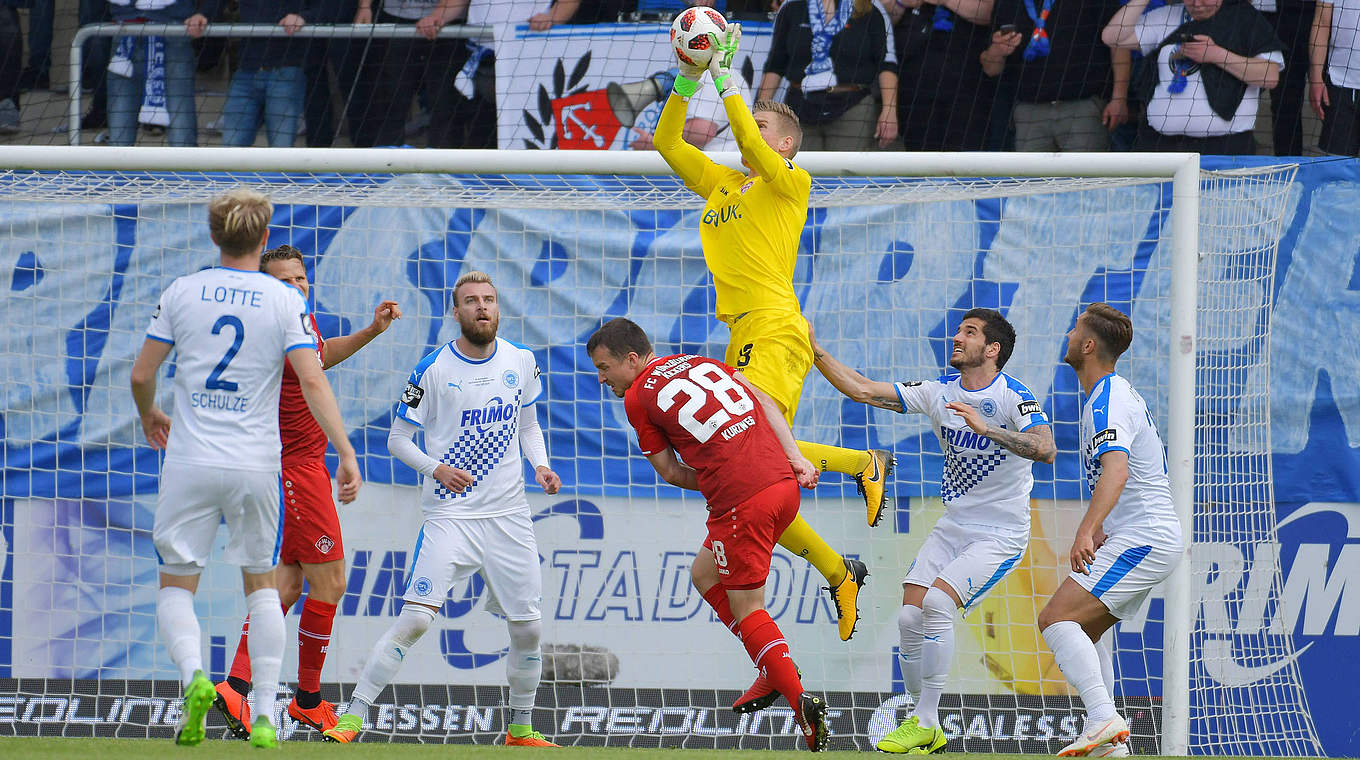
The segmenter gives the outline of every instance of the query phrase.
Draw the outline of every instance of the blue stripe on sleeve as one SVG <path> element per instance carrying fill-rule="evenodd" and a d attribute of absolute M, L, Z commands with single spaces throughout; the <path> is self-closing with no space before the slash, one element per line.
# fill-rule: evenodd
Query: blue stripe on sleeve
<path fill-rule="evenodd" d="M 1126 549 L 1111 565 L 1091 591 L 1094 596 L 1099 598 L 1123 578 L 1149 554 L 1152 547 L 1147 545 Z"/>
<path fill-rule="evenodd" d="M 163 338 L 147 333 L 145 338 L 159 342 L 165 343 L 173 346 L 176 343 L 172 340 Z"/>

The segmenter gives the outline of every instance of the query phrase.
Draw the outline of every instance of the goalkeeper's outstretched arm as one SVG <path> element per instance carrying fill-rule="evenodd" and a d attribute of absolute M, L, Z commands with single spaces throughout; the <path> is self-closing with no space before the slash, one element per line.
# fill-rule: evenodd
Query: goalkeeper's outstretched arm
<path fill-rule="evenodd" d="M 771 147 L 761 134 L 753 114 L 743 98 L 738 82 L 731 69 L 741 34 L 740 24 L 729 24 L 725 39 L 714 39 L 715 52 L 710 62 L 709 70 L 722 99 L 739 150 L 744 160 L 763 180 L 770 182 L 775 179 L 779 170 L 785 167 L 786 159 Z"/>
<path fill-rule="evenodd" d="M 718 166 L 700 150 L 683 140 L 683 129 L 687 116 L 688 98 L 674 90 L 665 104 L 653 137 L 653 143 L 662 157 L 691 190 L 706 198 L 713 188 L 703 180 L 709 168 Z"/>

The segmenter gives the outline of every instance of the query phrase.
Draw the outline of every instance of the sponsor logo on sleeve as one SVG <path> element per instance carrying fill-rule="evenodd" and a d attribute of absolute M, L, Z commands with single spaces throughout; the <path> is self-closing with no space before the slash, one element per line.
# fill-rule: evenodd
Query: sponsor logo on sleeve
<path fill-rule="evenodd" d="M 403 391 L 400 399 L 402 403 L 411 408 L 418 408 L 424 394 L 424 390 L 414 383 L 408 382 Z"/>
<path fill-rule="evenodd" d="M 1027 400 L 1021 402 L 1018 406 L 1018 412 L 1020 416 L 1025 416 L 1042 414 L 1042 407 L 1036 400 Z"/>
<path fill-rule="evenodd" d="M 793 170 L 794 169 L 794 165 L 792 163 L 789 159 L 785 158 L 784 161 L 786 165 L 786 166 L 789 170 Z"/>
<path fill-rule="evenodd" d="M 1092 446 L 1097 447 L 1109 443 L 1114 443 L 1117 438 L 1117 432 L 1114 428 L 1109 428 L 1094 435 L 1092 439 Z"/>
<path fill-rule="evenodd" d="M 153 313 L 152 318 L 153 320 L 158 319 L 161 314 L 162 306 L 158 303 Z"/>

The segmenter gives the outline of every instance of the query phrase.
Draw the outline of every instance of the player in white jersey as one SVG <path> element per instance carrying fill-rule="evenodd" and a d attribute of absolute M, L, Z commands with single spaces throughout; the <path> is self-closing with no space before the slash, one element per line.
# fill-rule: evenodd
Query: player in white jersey
<path fill-rule="evenodd" d="M 157 616 L 159 630 L 185 685 L 185 703 L 175 742 L 193 746 L 204 739 L 204 719 L 216 692 L 202 670 L 200 628 L 192 599 L 220 523 L 225 521 L 230 537 L 223 558 L 241 567 L 247 607 L 253 621 L 249 652 L 255 676 L 252 698 L 257 710 L 250 743 L 264 747 L 277 746 L 273 715 L 284 644 L 284 622 L 275 580 L 281 522 L 278 398 L 285 358 L 297 373 L 307 405 L 339 453 L 339 500 L 352 502 L 361 484 L 357 462 L 332 392 L 322 373 L 302 293 L 259 271 L 259 259 L 267 240 L 272 206 L 266 197 L 246 189 L 216 197 L 209 205 L 209 232 L 221 251 L 220 266 L 177 278 L 163 293 L 131 373 L 132 392 L 146 437 L 153 448 L 165 449 L 152 536 L 160 564 Z M 172 349 L 176 351 L 174 423 L 155 403 L 157 371 Z"/>
<path fill-rule="evenodd" d="M 510 645 L 506 662 L 510 715 L 505 743 L 512 746 L 556 746 L 532 728 L 531 715 L 541 675 L 541 576 L 538 553 L 526 496 L 521 459 L 526 459 L 535 467 L 536 481 L 546 494 L 558 493 L 561 479 L 551 470 L 534 404 L 541 392 L 538 367 L 531 351 L 496 337 L 500 312 L 496 290 L 485 272 L 463 273 L 454 287 L 454 311 L 463 335 L 420 360 L 402 394 L 388 439 L 390 453 L 425 477 L 420 502 L 424 517 L 399 616 L 374 647 L 363 668 L 345 715 L 323 736 L 345 744 L 356 738 L 373 702 L 398 671 L 407 650 L 423 636 L 453 588 L 480 570 L 492 593 L 488 607 L 506 616 Z M 412 441 L 417 428 L 424 431 L 425 452 Z"/>
<path fill-rule="evenodd" d="M 1114 708 L 1112 667 L 1104 674 L 1098 643 L 1109 628 L 1137 611 L 1153 587 L 1168 577 L 1183 555 L 1182 530 L 1171 499 L 1164 448 L 1144 399 L 1123 378 L 1113 373 L 1116 361 L 1132 342 L 1132 320 L 1106 303 L 1088 305 L 1069 334 L 1065 361 L 1074 368 L 1086 397 L 1080 425 L 1080 445 L 1091 493 L 1087 510 L 1076 533 L 1069 557 L 1073 574 L 1065 579 L 1038 617 L 1042 634 L 1069 683 L 1081 696 L 1088 715 L 1082 732 L 1058 756 L 1112 755 L 1127 754 L 1128 725 Z"/>
<path fill-rule="evenodd" d="M 904 580 L 903 604 L 898 617 L 901 665 L 908 691 L 917 696 L 912 714 L 877 744 L 878 750 L 891 753 L 932 753 L 941 750 L 948 739 L 939 725 L 938 706 L 952 659 L 956 608 L 968 615 L 1021 561 L 1029 538 L 1032 461 L 1054 462 L 1056 452 L 1051 427 L 1041 405 L 1021 381 L 1001 371 L 1012 353 L 1016 332 L 996 310 L 975 308 L 965 314 L 954 337 L 949 364 L 960 373 L 932 381 L 890 383 L 870 380 L 834 358 L 813 339 L 815 365 L 832 384 L 852 399 L 901 413 L 921 413 L 931 419 L 945 457 L 941 488 L 946 510 L 921 547 Z"/>

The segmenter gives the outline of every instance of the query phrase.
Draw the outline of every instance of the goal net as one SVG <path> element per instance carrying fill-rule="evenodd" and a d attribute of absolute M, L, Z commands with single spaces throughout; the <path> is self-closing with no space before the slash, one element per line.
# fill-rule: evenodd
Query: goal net
<path fill-rule="evenodd" d="M 262 189 L 276 204 L 269 245 L 288 243 L 305 252 L 316 318 L 327 338 L 364 328 L 380 299 L 398 300 L 404 318 L 329 374 L 367 480 L 358 502 L 341 509 L 348 579 L 323 674 L 324 698 L 343 704 L 370 648 L 395 617 L 420 522 L 415 474 L 389 457 L 384 441 L 406 377 L 423 355 L 459 334 L 448 308 L 460 272 L 486 270 L 500 290 L 501 336 L 533 348 L 546 382 L 539 412 L 563 492 L 551 497 L 530 491 L 544 578 L 544 678 L 535 725 L 562 744 L 791 749 L 802 744 L 786 705 L 739 717 L 727 708 L 756 674 L 739 643 L 714 620 L 688 582 L 688 566 L 704 535 L 703 500 L 661 483 L 637 450 L 620 403 L 598 385 L 583 342 L 606 318 L 629 316 L 651 335 L 659 351 L 723 356 L 728 329 L 713 318 L 713 287 L 697 242 L 702 206 L 653 156 L 588 159 L 570 152 L 532 158 L 552 163 L 484 173 L 492 163 L 531 160 L 474 153 L 463 163 L 421 152 L 307 152 L 308 173 L 267 151 L 193 153 L 214 171 L 176 171 L 174 151 L 127 153 L 139 170 L 113 170 L 104 154 L 67 154 L 59 165 L 0 174 L 0 253 L 10 285 L 5 299 L 3 561 L 0 583 L 0 717 L 0 734 L 168 736 L 179 710 L 174 670 L 156 636 L 156 559 L 150 538 L 160 461 L 142 437 L 128 388 L 130 368 L 161 290 L 174 278 L 217 261 L 205 224 L 207 199 L 238 184 Z M 1066 333 L 1085 304 L 1105 300 L 1133 316 L 1136 338 L 1119 369 L 1148 400 L 1176 460 L 1178 440 L 1193 444 L 1193 469 L 1172 473 L 1195 508 L 1188 572 L 1114 632 L 1116 700 L 1133 725 L 1135 753 L 1318 754 L 1320 749 L 1295 667 L 1252 681 L 1233 665 L 1286 660 L 1295 652 L 1289 634 L 1270 625 L 1280 594 L 1269 464 L 1268 347 L 1274 253 L 1293 168 L 1198 175 L 1172 189 L 1172 163 L 1054 179 L 1020 174 L 1101 172 L 1065 159 L 1043 168 L 1014 156 L 892 157 L 891 176 L 816 176 L 794 282 L 806 316 L 829 351 L 875 379 L 934 379 L 947 369 L 949 339 L 967 308 L 1000 308 L 1019 334 L 1007 371 L 1027 383 L 1054 421 L 1058 462 L 1034 465 L 1033 538 L 1021 567 L 960 625 L 942 716 L 953 750 L 1052 753 L 1079 731 L 1081 710 L 1036 629 L 1036 614 L 1059 584 L 1086 493 L 1077 450 L 1080 386 L 1062 360 Z M 803 502 L 803 514 L 832 546 L 869 564 L 857 635 L 842 643 L 822 578 L 803 560 L 778 551 L 767 587 L 767 607 L 788 638 L 807 685 L 829 696 L 833 749 L 869 749 L 909 708 L 896 658 L 900 580 L 941 510 L 942 453 L 927 421 L 850 403 L 814 372 L 806 380 L 794 431 L 802 439 L 895 452 L 894 505 L 878 528 L 870 529 L 852 482 L 832 473 Z M 371 714 L 364 740 L 492 742 L 505 733 L 504 622 L 486 610 L 486 585 L 477 577 L 455 592 Z M 244 611 L 236 569 L 212 563 L 196 594 L 207 667 L 221 680 L 234 654 Z M 1175 275 L 1193 271 L 1194 223 L 1175 225 L 1177 204 L 1197 204 L 1201 258 L 1194 288 Z M 1176 360 L 1198 320 L 1195 366 Z M 319 738 L 282 715 L 282 737 Z M 283 676 L 296 673 L 296 646 L 288 645 Z M 849 159 L 808 156 L 806 166 L 831 166 Z M 173 384 L 161 373 L 163 407 Z"/>

